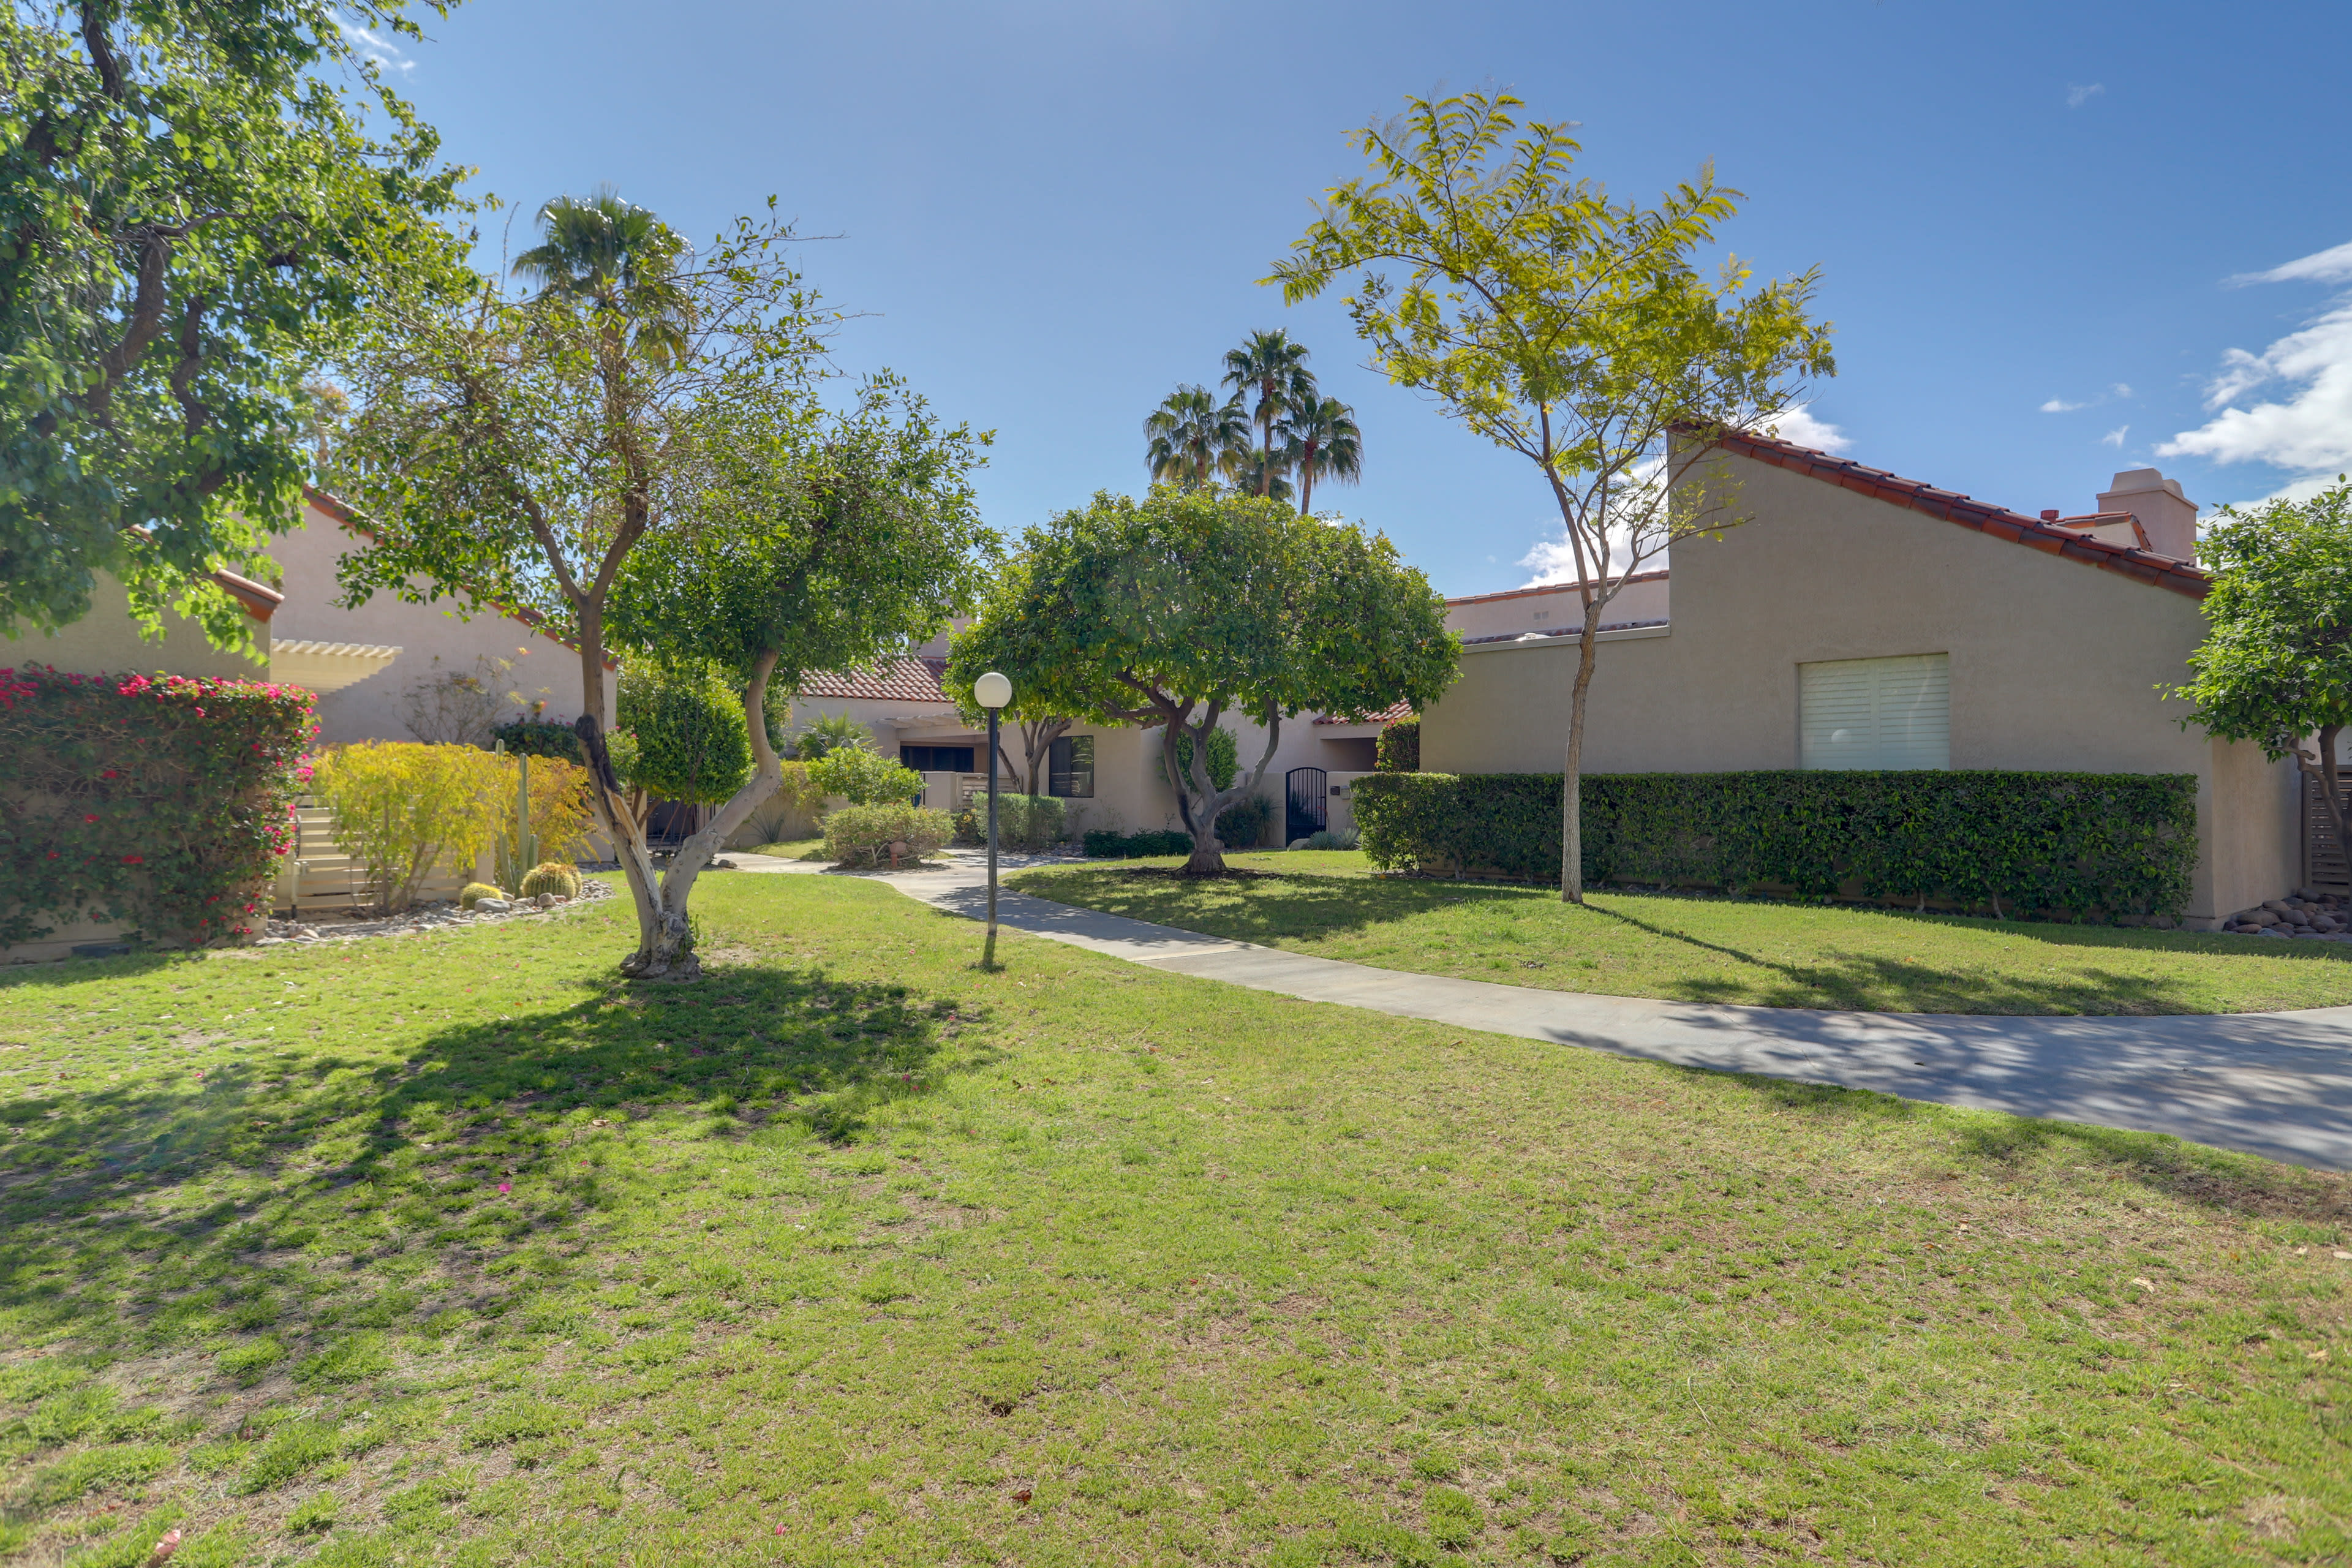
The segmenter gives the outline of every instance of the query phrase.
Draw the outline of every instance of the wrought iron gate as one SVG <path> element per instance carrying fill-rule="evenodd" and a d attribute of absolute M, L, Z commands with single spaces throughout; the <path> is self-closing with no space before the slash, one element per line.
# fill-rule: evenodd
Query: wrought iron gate
<path fill-rule="evenodd" d="M 1287 845 L 1323 829 L 1328 826 L 1328 775 L 1325 769 L 1302 766 L 1289 771 L 1286 776 L 1286 802 L 1284 844 Z"/>

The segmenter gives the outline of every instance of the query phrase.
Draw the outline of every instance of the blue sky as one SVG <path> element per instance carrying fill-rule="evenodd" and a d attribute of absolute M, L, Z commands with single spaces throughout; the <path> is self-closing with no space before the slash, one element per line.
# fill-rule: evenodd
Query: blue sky
<path fill-rule="evenodd" d="M 1011 533 L 1101 489 L 1143 485 L 1141 418 L 1179 381 L 1213 381 L 1220 354 L 1252 327 L 1283 325 L 1311 346 L 1325 388 L 1355 405 L 1366 437 L 1364 483 L 1317 494 L 1389 533 L 1450 595 L 1517 586 L 1558 528 L 1538 473 L 1370 372 L 1337 300 L 1289 310 L 1257 280 L 1305 226 L 1319 191 L 1360 171 L 1344 133 L 1420 92 L 1507 88 L 1539 116 L 1581 121 L 1582 173 L 1645 201 L 1707 160 L 1749 200 L 1724 237 L 1763 273 L 1820 266 L 1842 368 L 1810 410 L 1858 460 L 2021 509 L 2084 510 L 2117 468 L 2158 465 L 2203 504 L 2249 500 L 2352 465 L 2352 190 L 2340 65 L 2352 40 L 2352 6 L 1875 3 L 1610 5 L 1003 4 L 482 4 L 430 22 L 431 42 L 398 50 L 398 79 L 483 188 L 526 205 L 605 181 L 698 238 L 773 194 L 810 235 L 806 271 L 837 305 L 867 312 L 838 342 L 843 369 L 897 368 L 950 416 L 998 432 L 982 493 L 991 521 Z"/>

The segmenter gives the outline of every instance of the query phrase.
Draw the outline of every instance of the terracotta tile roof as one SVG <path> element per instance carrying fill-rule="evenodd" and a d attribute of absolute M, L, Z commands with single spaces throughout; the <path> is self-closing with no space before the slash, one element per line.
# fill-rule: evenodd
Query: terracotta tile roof
<path fill-rule="evenodd" d="M 1316 725 L 1328 725 L 1373 723 L 1384 724 L 1412 716 L 1412 709 L 1409 701 L 1399 701 L 1384 710 L 1361 718 L 1351 718 L 1340 715 L 1325 714 L 1316 717 L 1311 722 Z"/>
<path fill-rule="evenodd" d="M 279 591 L 222 568 L 211 574 L 214 581 L 239 601 L 250 618 L 266 623 L 270 621 L 277 607 L 283 602 L 284 595 Z"/>
<path fill-rule="evenodd" d="M 861 699 L 948 705 L 940 683 L 945 659 L 903 657 L 853 671 L 804 674 L 796 695 L 804 698 Z"/>
<path fill-rule="evenodd" d="M 2126 546 L 2083 535 L 2057 521 L 2033 518 L 1815 450 L 1743 431 L 1729 431 L 1717 443 L 1738 455 L 1930 515 L 1991 536 L 2118 574 L 2201 600 L 2210 590 L 2210 577 L 2193 564 L 2135 546 Z M 2080 528 L 2089 521 L 2074 520 Z"/>
<path fill-rule="evenodd" d="M 1448 598 L 1445 602 L 1449 607 L 1500 602 L 1537 595 L 1576 592 L 1578 584 L 1573 582 L 1562 582 L 1482 595 Z M 1668 580 L 1668 571 L 1663 570 L 1635 574 L 1622 580 L 1628 584 Z"/>
<path fill-rule="evenodd" d="M 1573 638 L 1581 637 L 1582 629 L 1580 626 L 1494 634 L 1464 638 L 1465 647 L 1566 637 Z M 1601 633 L 1671 625 L 1667 619 L 1603 623 L 1599 629 Z"/>

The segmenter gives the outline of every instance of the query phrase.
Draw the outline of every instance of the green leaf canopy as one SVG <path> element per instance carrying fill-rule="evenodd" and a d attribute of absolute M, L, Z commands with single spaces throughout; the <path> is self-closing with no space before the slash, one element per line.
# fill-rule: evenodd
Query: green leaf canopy
<path fill-rule="evenodd" d="M 378 66 L 350 40 L 370 27 L 415 35 L 399 0 L 355 0 L 340 7 L 310 0 L 84 0 L 79 4 L 17 4 L 0 13 L 0 628 L 62 626 L 88 613 L 100 571 L 124 581 L 136 616 L 154 626 L 167 605 L 192 616 L 222 646 L 242 646 L 251 625 L 210 575 L 223 566 L 257 570 L 268 538 L 296 521 L 319 396 L 302 379 L 379 300 L 457 282 L 459 239 L 432 219 L 454 207 L 457 169 L 436 163 L 438 138 L 380 82 Z M 331 79 L 354 79 L 378 130 Z"/>
<path fill-rule="evenodd" d="M 1164 766 L 1188 782 L 1180 803 L 1195 835 L 1195 869 L 1217 868 L 1213 821 L 1232 800 L 1256 788 L 1278 739 L 1279 721 L 1310 710 L 1359 719 L 1406 700 L 1417 707 L 1433 700 L 1454 679 L 1460 642 L 1444 625 L 1444 604 L 1419 572 L 1402 565 L 1386 537 L 1300 514 L 1273 499 L 1161 487 L 1141 500 L 1106 493 L 1027 533 L 1023 555 L 973 627 L 955 639 L 944 686 L 966 708 L 978 676 L 992 668 L 1011 679 L 1019 711 L 1073 715 L 1099 723 L 1166 725 Z M 1266 752 L 1249 776 L 1220 790 L 1205 776 L 1206 736 L 1227 712 L 1244 715 L 1270 730 Z M 1175 739 L 1187 731 L 1199 741 L 1187 764 L 1177 762 Z"/>

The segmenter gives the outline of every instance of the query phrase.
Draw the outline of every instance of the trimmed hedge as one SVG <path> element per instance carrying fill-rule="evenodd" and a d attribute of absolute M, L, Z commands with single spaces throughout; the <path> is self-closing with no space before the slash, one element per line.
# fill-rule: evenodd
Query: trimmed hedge
<path fill-rule="evenodd" d="M 1084 854 L 1091 858 L 1139 858 L 1171 855 L 1189 855 L 1193 847 L 1190 835 L 1178 830 L 1148 830 L 1130 835 L 1124 835 L 1110 829 L 1096 829 L 1083 835 Z"/>
<path fill-rule="evenodd" d="M 1708 774 L 1592 774 L 1581 780 L 1585 880 L 1708 886 L 1737 891 L 1777 887 L 1810 896 L 1936 901 L 2004 913 L 2176 915 L 2186 903 L 2197 857 L 2193 775 L 1979 771 L 1864 772 L 1762 771 Z M 1362 847 L 1373 865 L 1552 881 L 1559 874 L 1561 775 L 1391 773 L 1360 779 L 1352 788 Z"/>
<path fill-rule="evenodd" d="M 1219 839 L 1228 849 L 1238 850 L 1256 847 L 1264 837 L 1265 829 L 1275 816 L 1274 802 L 1263 795 L 1252 795 L 1242 798 L 1219 815 L 1215 822 L 1214 830 Z"/>
<path fill-rule="evenodd" d="M 586 759 L 578 735 L 572 725 L 549 721 L 520 720 L 496 726 L 491 732 L 493 742 L 504 741 L 508 754 L 553 758 L 585 766 Z"/>
<path fill-rule="evenodd" d="M 1414 773 L 1420 770 L 1421 720 L 1416 714 L 1391 721 L 1376 740 L 1376 770 L 1386 773 Z"/>
<path fill-rule="evenodd" d="M 164 676 L 72 674 L 35 666 L 0 671 L 0 947 L 37 940 L 78 918 L 126 922 L 145 937 L 200 942 L 250 934 L 265 890 L 291 839 L 293 800 L 309 773 L 301 758 L 316 730 L 311 692 L 259 681 Z"/>

